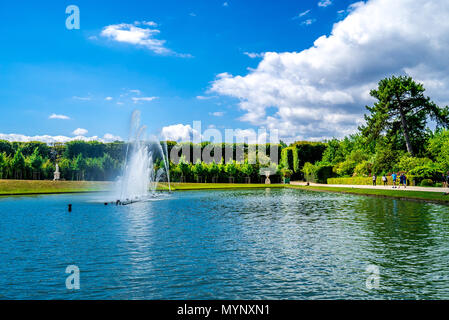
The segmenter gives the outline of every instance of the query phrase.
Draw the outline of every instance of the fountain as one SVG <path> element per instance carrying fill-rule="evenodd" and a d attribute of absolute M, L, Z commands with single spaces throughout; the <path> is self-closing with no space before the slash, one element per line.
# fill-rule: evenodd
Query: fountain
<path fill-rule="evenodd" d="M 125 161 L 122 175 L 118 181 L 116 193 L 116 204 L 124 205 L 136 202 L 148 200 L 157 196 L 156 189 L 159 182 L 165 177 L 168 183 L 169 191 L 171 191 L 170 185 L 169 170 L 167 147 L 165 143 L 165 151 L 158 139 L 148 140 L 145 135 L 146 126 L 140 126 L 140 111 L 136 110 L 132 114 L 130 134 L 125 157 Z M 162 159 L 163 165 L 156 170 L 155 160 Z"/>

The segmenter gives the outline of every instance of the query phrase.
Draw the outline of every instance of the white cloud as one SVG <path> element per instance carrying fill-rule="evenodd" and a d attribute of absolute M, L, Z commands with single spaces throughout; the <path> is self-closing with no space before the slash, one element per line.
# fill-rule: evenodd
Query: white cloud
<path fill-rule="evenodd" d="M 193 12 L 189 13 L 190 16 L 194 17 L 198 16 Z"/>
<path fill-rule="evenodd" d="M 133 103 L 146 102 L 152 101 L 158 98 L 159 97 L 132 97 L 132 100 L 135 102 Z"/>
<path fill-rule="evenodd" d="M 68 120 L 71 118 L 65 115 L 57 114 L 54 113 L 50 115 L 49 118 L 50 119 L 55 119 Z"/>
<path fill-rule="evenodd" d="M 113 98 L 109 96 L 104 99 L 108 101 L 114 100 L 113 99 Z"/>
<path fill-rule="evenodd" d="M 175 141 L 181 142 L 182 141 L 191 141 L 193 140 L 193 136 L 194 134 L 199 136 L 200 134 L 197 130 L 193 129 L 190 125 L 176 124 L 177 125 L 173 125 L 167 126 L 162 128 L 161 133 L 161 134 L 165 139 Z"/>
<path fill-rule="evenodd" d="M 174 55 L 182 57 L 192 57 L 188 54 L 179 54 L 165 47 L 166 41 L 154 38 L 160 33 L 160 30 L 156 29 L 157 25 L 156 23 L 151 21 L 147 22 L 148 21 L 139 22 L 137 21 L 132 24 L 123 23 L 104 27 L 101 33 L 101 36 L 105 37 L 118 42 L 126 43 L 146 48 L 155 53 L 161 55 Z"/>
<path fill-rule="evenodd" d="M 297 18 L 303 17 L 309 13 L 310 13 L 311 10 L 307 10 L 298 14 Z"/>
<path fill-rule="evenodd" d="M 262 58 L 264 55 L 264 53 L 256 53 L 248 52 L 244 52 L 244 54 L 253 59 L 256 58 Z"/>
<path fill-rule="evenodd" d="M 103 138 L 102 140 L 107 142 L 122 141 L 124 140 L 119 136 L 108 133 L 106 133 Z"/>
<path fill-rule="evenodd" d="M 266 53 L 256 69 L 250 70 L 248 74 L 243 76 L 234 76 L 226 72 L 219 74 L 213 83 L 210 91 L 237 98 L 241 110 L 246 113 L 240 119 L 258 126 L 264 125 L 269 129 L 278 128 L 282 139 L 320 139 L 344 136 L 354 132 L 363 121 L 364 106 L 373 102 L 369 95 L 369 91 L 377 86 L 377 82 L 386 76 L 407 74 L 424 83 L 428 95 L 438 103 L 443 104 L 449 102 L 449 61 L 446 56 L 449 48 L 449 3 L 445 0 L 427 0 L 418 2 L 411 0 L 372 0 L 351 5 L 345 18 L 334 25 L 331 33 L 317 38 L 312 47 L 299 52 Z"/>
<path fill-rule="evenodd" d="M 102 139 L 97 136 L 87 137 L 83 136 L 69 137 L 60 135 L 58 136 L 44 135 L 28 136 L 21 134 L 4 134 L 0 133 L 0 140 L 5 140 L 13 142 L 23 142 L 38 141 L 46 143 L 63 143 L 76 140 L 89 141 L 111 142 L 116 141 L 123 141 L 119 136 L 115 136 L 110 134 L 106 134 Z"/>
<path fill-rule="evenodd" d="M 75 100 L 86 101 L 90 101 L 91 99 L 91 97 L 84 97 L 74 96 L 71 98 Z"/>
<path fill-rule="evenodd" d="M 215 112 L 212 112 L 208 114 L 213 116 L 217 117 L 220 117 L 224 115 L 226 113 L 224 112 L 219 111 Z"/>
<path fill-rule="evenodd" d="M 207 100 L 212 99 L 217 97 L 215 96 L 197 96 L 195 97 L 199 100 Z"/>
<path fill-rule="evenodd" d="M 330 0 L 322 0 L 318 2 L 318 6 L 321 7 L 326 7 L 332 4 L 332 1 Z"/>
<path fill-rule="evenodd" d="M 224 2 L 223 5 L 224 7 L 228 7 L 229 5 L 229 3 L 228 2 Z"/>
<path fill-rule="evenodd" d="M 301 25 L 308 25 L 306 26 L 310 25 L 316 21 L 316 19 L 307 19 L 301 23 L 303 24 Z"/>
<path fill-rule="evenodd" d="M 85 136 L 88 132 L 88 130 L 81 128 L 77 128 L 77 129 L 73 131 L 73 134 L 76 136 Z"/>
<path fill-rule="evenodd" d="M 139 95 L 141 94 L 141 91 L 137 89 L 133 89 L 128 91 L 131 93 L 133 93 Z"/>

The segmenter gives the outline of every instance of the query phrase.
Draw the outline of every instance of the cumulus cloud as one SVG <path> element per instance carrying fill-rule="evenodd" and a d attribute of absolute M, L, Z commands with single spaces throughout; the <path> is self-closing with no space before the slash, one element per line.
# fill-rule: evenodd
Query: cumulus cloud
<path fill-rule="evenodd" d="M 105 142 L 124 141 L 119 136 L 115 136 L 111 134 L 105 134 L 103 138 L 99 138 L 98 136 L 87 137 L 83 136 L 70 137 L 59 135 L 58 136 L 44 135 L 29 136 L 21 134 L 4 134 L 0 133 L 0 140 L 5 140 L 13 142 L 23 142 L 38 141 L 50 144 L 51 143 L 63 143 L 71 141 L 79 140 L 86 141 L 96 141 Z"/>
<path fill-rule="evenodd" d="M 85 136 L 88 132 L 88 130 L 81 128 L 77 128 L 77 129 L 73 131 L 73 134 L 76 136 Z"/>
<path fill-rule="evenodd" d="M 160 30 L 155 28 L 158 26 L 155 22 L 149 21 L 141 21 L 143 22 L 136 21 L 134 24 L 122 23 L 104 27 L 101 33 L 101 36 L 108 38 L 114 41 L 130 44 L 146 48 L 156 54 L 163 55 L 176 55 L 182 57 L 190 57 L 190 54 L 180 54 L 173 51 L 165 46 L 166 41 L 158 39 L 155 37 L 160 34 Z"/>
<path fill-rule="evenodd" d="M 190 125 L 176 124 L 177 125 L 173 125 L 167 126 L 162 128 L 161 133 L 161 134 L 164 138 L 165 139 L 179 142 L 184 141 L 192 141 L 194 137 L 194 135 L 200 136 L 200 132 L 199 132 L 191 127 Z"/>
<path fill-rule="evenodd" d="M 113 99 L 113 98 L 109 96 L 104 99 L 108 101 L 114 100 Z"/>
<path fill-rule="evenodd" d="M 65 115 L 57 114 L 54 113 L 50 115 L 49 118 L 49 119 L 53 119 L 68 120 L 71 118 Z"/>
<path fill-rule="evenodd" d="M 363 120 L 364 106 L 373 102 L 369 95 L 369 90 L 376 87 L 378 81 L 386 76 L 407 74 L 424 83 L 428 93 L 437 103 L 446 104 L 449 100 L 449 61 L 446 56 L 449 49 L 449 2 L 442 0 L 427 0 L 418 2 L 411 0 L 372 0 L 351 5 L 345 18 L 334 25 L 330 35 L 317 38 L 313 46 L 300 52 L 267 52 L 256 69 L 251 69 L 246 76 L 234 76 L 226 72 L 219 74 L 212 84 L 210 91 L 239 99 L 239 106 L 245 113 L 240 119 L 255 125 L 279 130 L 280 136 L 284 139 L 308 139 L 317 140 L 342 136 L 352 133 Z"/>

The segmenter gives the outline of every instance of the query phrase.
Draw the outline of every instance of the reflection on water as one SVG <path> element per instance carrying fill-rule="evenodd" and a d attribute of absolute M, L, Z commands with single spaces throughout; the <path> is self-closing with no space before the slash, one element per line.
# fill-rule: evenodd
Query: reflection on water
<path fill-rule="evenodd" d="M 158 201 L 142 202 L 127 206 L 105 205 L 88 195 L 70 195 L 6 198 L 0 200 L 0 299 L 58 299 L 333 299 L 425 299 L 449 298 L 449 208 L 438 205 L 379 198 L 308 192 L 297 190 L 262 189 L 254 190 L 178 192 Z M 69 292 L 65 287 L 65 268 L 72 263 L 81 269 L 81 291 Z M 380 268 L 380 290 L 368 290 L 365 286 L 367 266 L 373 264 Z M 66 212 L 67 203 L 73 203 L 73 213 Z"/>

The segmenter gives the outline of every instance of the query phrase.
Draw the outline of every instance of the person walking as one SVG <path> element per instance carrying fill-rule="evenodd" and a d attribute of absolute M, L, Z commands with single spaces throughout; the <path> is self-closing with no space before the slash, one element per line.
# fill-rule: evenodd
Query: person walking
<path fill-rule="evenodd" d="M 376 186 L 376 180 L 377 178 L 375 174 L 374 173 L 372 178 L 373 182 L 373 186 Z"/>
<path fill-rule="evenodd" d="M 396 173 L 393 172 L 392 176 L 393 186 L 392 188 L 396 188 L 396 181 L 397 177 Z"/>
<path fill-rule="evenodd" d="M 384 186 L 387 186 L 387 181 L 388 181 L 386 176 L 385 173 L 382 177 L 382 179 Z"/>
<path fill-rule="evenodd" d="M 445 180 L 446 188 L 448 188 L 449 186 L 449 170 L 446 175 Z"/>
<path fill-rule="evenodd" d="M 447 187 L 446 178 L 445 174 L 443 172 L 441 175 L 441 180 L 443 188 L 446 188 Z"/>
<path fill-rule="evenodd" d="M 404 189 L 406 189 L 407 183 L 407 178 L 405 174 L 404 173 L 402 174 L 403 180 Z"/>

